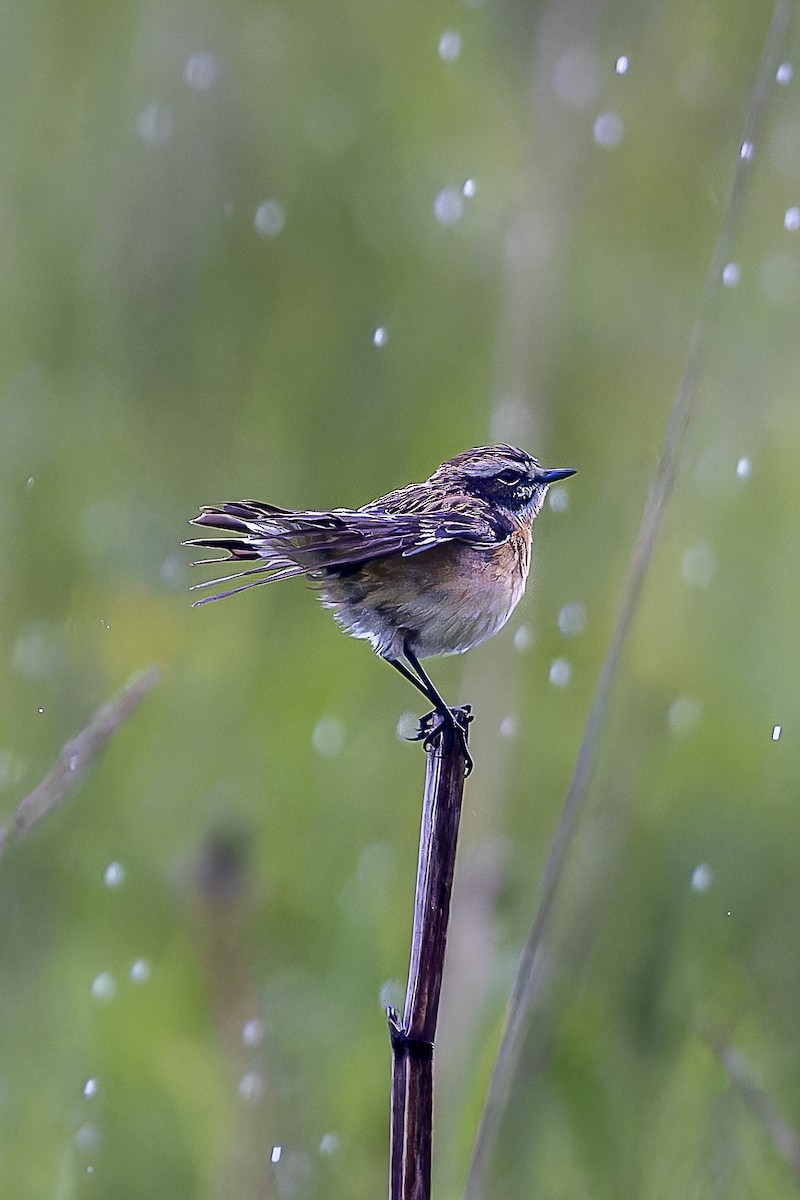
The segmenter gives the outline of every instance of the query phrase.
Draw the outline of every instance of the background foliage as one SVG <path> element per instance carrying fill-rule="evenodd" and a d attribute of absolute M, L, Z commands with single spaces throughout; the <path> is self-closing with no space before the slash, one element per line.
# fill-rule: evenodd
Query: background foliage
<path fill-rule="evenodd" d="M 0 800 L 7 816 L 97 706 L 137 668 L 161 662 L 166 681 L 116 738 L 84 790 L 0 862 L 0 1191 L 14 1197 L 379 1196 L 385 1188 L 389 1057 L 383 1010 L 406 971 L 423 761 L 394 731 L 416 697 L 362 645 L 346 641 L 294 582 L 192 612 L 181 536 L 198 505 L 250 495 L 289 505 L 357 504 L 430 471 L 451 453 L 498 438 L 580 470 L 539 523 L 535 581 L 508 629 L 467 658 L 432 665 L 444 694 L 477 707 L 438 1061 L 437 1196 L 460 1196 L 517 956 L 536 902 L 539 874 L 570 777 L 738 157 L 743 121 L 772 10 L 767 0 L 668 0 L 664 4 L 437 0 L 280 4 L 167 0 L 120 5 L 36 0 L 2 6 L 0 176 L 2 658 Z M 708 1031 L 733 1043 L 785 1119 L 800 1125 L 798 782 L 798 303 L 800 299 L 800 66 L 794 33 L 750 165 L 752 177 L 666 524 L 624 660 L 548 949 L 548 972 L 490 1170 L 488 1195 L 510 1197 L 791 1196 L 798 1183 L 707 1043 Z"/>

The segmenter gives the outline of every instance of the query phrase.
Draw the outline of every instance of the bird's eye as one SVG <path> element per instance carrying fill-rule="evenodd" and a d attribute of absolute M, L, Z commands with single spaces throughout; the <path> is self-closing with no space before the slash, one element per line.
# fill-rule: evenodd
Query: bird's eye
<path fill-rule="evenodd" d="M 497 478 L 498 481 L 508 486 L 515 486 L 521 481 L 521 474 L 518 472 L 510 469 L 506 469 L 498 473 Z"/>

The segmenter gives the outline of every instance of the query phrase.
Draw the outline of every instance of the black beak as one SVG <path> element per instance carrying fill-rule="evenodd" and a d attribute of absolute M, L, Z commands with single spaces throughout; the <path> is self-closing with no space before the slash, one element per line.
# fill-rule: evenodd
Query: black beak
<path fill-rule="evenodd" d="M 545 470 L 540 477 L 543 482 L 548 485 L 560 480 L 573 476 L 578 472 L 574 469 L 568 468 Z"/>

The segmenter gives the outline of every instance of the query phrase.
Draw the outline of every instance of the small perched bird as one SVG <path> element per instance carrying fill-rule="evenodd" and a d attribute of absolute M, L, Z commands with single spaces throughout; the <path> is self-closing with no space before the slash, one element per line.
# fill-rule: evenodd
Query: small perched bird
<path fill-rule="evenodd" d="M 434 711 L 421 720 L 420 735 L 429 746 L 441 730 L 461 738 L 467 772 L 473 764 L 466 745 L 469 707 L 450 709 L 421 665 L 421 657 L 465 652 L 495 634 L 505 624 L 523 594 L 530 567 L 532 527 L 551 484 L 576 473 L 573 469 L 543 469 L 537 460 L 521 449 L 503 444 L 469 450 L 443 463 L 427 480 L 391 492 L 357 509 L 293 510 L 248 500 L 203 508 L 191 524 L 225 531 L 225 535 L 194 539 L 184 544 L 223 550 L 237 563 L 258 560 L 260 565 L 196 585 L 194 589 L 217 586 L 251 576 L 248 581 L 194 602 L 197 606 L 270 582 L 304 574 L 319 590 L 321 601 L 346 633 L 370 641 L 375 652 L 390 663 L 434 705 Z M 221 561 L 212 558 L 194 566 Z"/>

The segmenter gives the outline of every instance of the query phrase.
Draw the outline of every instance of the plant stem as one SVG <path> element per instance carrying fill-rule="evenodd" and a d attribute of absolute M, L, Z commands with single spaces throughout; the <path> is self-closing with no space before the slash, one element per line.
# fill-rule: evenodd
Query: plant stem
<path fill-rule="evenodd" d="M 465 775 L 465 748 L 457 737 L 442 737 L 440 733 L 428 755 L 422 818 L 410 966 L 402 1023 L 396 1010 L 388 1010 L 393 1062 L 391 1110 L 390 1200 L 429 1200 L 431 1184 L 433 1100 L 433 1053 L 444 962 L 457 839 Z"/>

